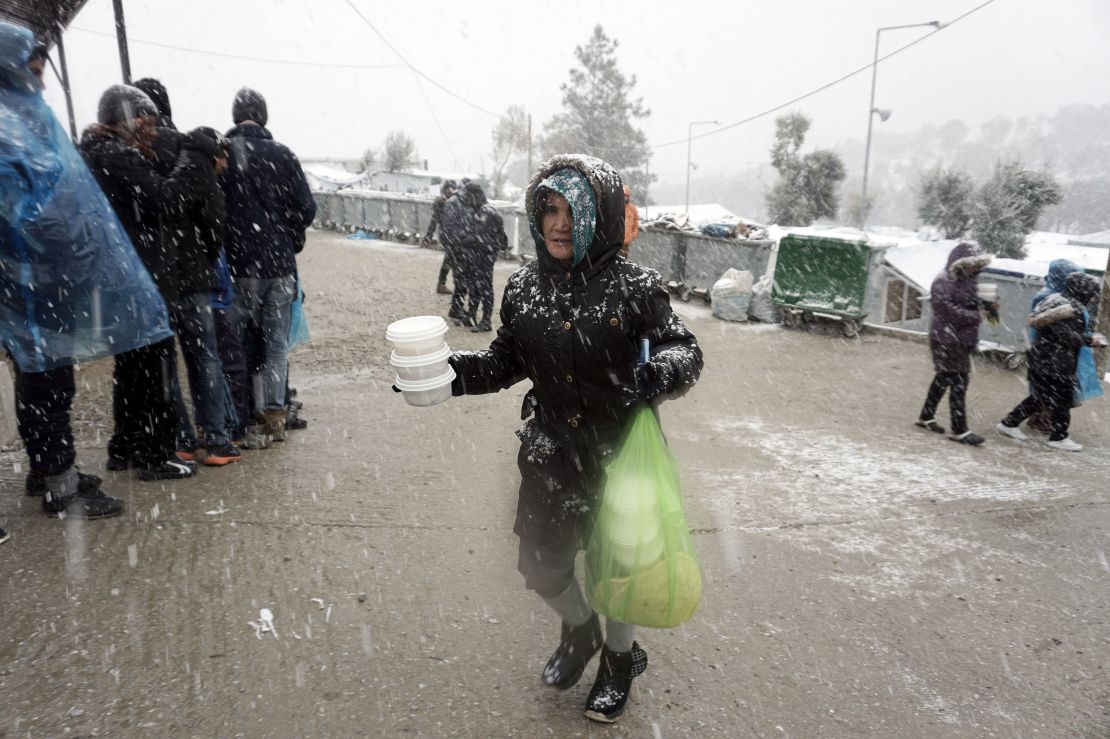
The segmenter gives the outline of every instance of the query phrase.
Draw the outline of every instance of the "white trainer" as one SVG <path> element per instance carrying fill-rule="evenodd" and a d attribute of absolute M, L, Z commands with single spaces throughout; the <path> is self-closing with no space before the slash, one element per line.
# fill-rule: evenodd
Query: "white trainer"
<path fill-rule="evenodd" d="M 996 425 L 996 430 L 1001 434 L 1016 440 L 1023 441 L 1028 440 L 1029 437 L 1018 427 L 1011 427 L 1007 426 L 1002 423 Z"/>
<path fill-rule="evenodd" d="M 1069 437 L 1067 437 L 1061 440 L 1055 441 L 1050 440 L 1046 442 L 1049 447 L 1060 450 L 1074 452 L 1078 452 L 1083 449 L 1082 445 L 1075 442 Z"/>

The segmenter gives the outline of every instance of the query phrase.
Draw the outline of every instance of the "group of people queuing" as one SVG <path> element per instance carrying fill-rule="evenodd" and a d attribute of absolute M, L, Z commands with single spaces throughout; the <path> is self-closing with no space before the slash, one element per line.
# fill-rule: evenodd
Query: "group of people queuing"
<path fill-rule="evenodd" d="M 293 314 L 303 300 L 295 263 L 316 208 L 297 157 L 269 133 L 266 99 L 253 89 L 241 88 L 231 104 L 233 127 L 225 134 L 205 125 L 183 133 L 174 125 L 168 92 L 156 78 L 110 86 L 99 98 L 96 122 L 85 129 L 76 150 L 41 97 L 46 49 L 23 27 L 0 22 L 0 220 L 4 221 L 0 294 L 4 347 L 14 361 L 17 423 L 30 460 L 26 493 L 41 496 L 43 513 L 51 517 L 102 518 L 121 514 L 124 502 L 103 492 L 100 476 L 78 472 L 69 412 L 75 392 L 73 364 L 113 354 L 113 423 L 106 468 L 119 471 L 135 468 L 141 481 L 170 480 L 195 476 L 198 463 L 218 468 L 241 460 L 240 449 L 263 449 L 305 424 L 288 383 L 288 352 Z M 178 380 L 177 351 L 183 356 L 189 394 Z"/>
<path fill-rule="evenodd" d="M 996 425 L 997 433 L 1023 442 L 1031 438 L 1018 427 L 1026 420 L 1029 428 L 1047 436 L 1046 445 L 1059 450 L 1077 452 L 1083 447 L 1068 436 L 1072 409 L 1093 395 L 1100 394 L 1090 347 L 1102 345 L 1105 339 L 1093 331 L 1092 316 L 1097 315 L 1100 282 L 1068 259 L 1056 259 L 1050 264 L 1044 287 L 1031 302 L 1029 318 L 1031 348 L 1027 351 L 1029 395 Z M 990 255 L 981 254 L 973 244 L 964 241 L 950 251 L 945 270 L 932 282 L 930 296 L 932 315 L 929 338 L 935 374 L 916 425 L 942 435 L 947 431 L 935 417 L 945 392 L 949 398 L 951 440 L 978 447 L 986 440 L 969 428 L 966 405 L 972 355 L 978 344 L 979 329 L 984 316 L 997 319 L 999 305 L 995 296 L 984 296 L 978 288 L 978 277 L 991 260 Z"/>
<path fill-rule="evenodd" d="M 470 327 L 474 333 L 493 331 L 491 319 L 494 301 L 493 272 L 498 255 L 508 252 L 508 241 L 502 216 L 488 202 L 479 182 L 464 179 L 459 183 L 449 179 L 441 185 L 440 194 L 433 202 L 431 219 L 421 244 L 429 247 L 437 235 L 444 254 L 435 289 L 437 293 L 452 296 L 447 318 L 457 326 Z M 639 233 L 639 213 L 631 198 L 630 189 L 626 184 L 623 188 L 624 225 L 623 244 L 619 255 L 628 260 L 631 245 Z M 454 290 L 447 288 L 447 277 L 453 272 Z M 478 319 L 479 306 L 483 314 Z"/>

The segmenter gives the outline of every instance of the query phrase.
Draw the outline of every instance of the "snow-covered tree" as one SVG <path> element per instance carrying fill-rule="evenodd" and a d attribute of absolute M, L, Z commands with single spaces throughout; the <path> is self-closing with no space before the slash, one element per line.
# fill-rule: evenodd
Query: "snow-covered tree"
<path fill-rule="evenodd" d="M 367 147 L 362 154 L 360 158 L 360 164 L 364 172 L 371 170 L 379 159 L 378 151 L 373 147 Z"/>
<path fill-rule="evenodd" d="M 527 113 L 522 106 L 513 105 L 509 107 L 492 130 L 492 147 L 491 154 L 493 170 L 490 176 L 494 199 L 501 199 L 504 195 L 504 189 L 507 179 L 506 170 L 513 156 L 527 151 L 529 146 L 529 130 Z"/>
<path fill-rule="evenodd" d="M 996 165 L 993 175 L 980 189 L 972 229 L 973 236 L 984 249 L 1001 257 L 1021 259 L 1025 256 L 1024 239 L 1032 231 L 1045 207 L 1061 202 L 1061 190 L 1054 177 L 1047 172 L 1024 169 L 1019 161 L 1004 162 L 1000 161 Z"/>
<path fill-rule="evenodd" d="M 946 239 L 957 239 L 964 235 L 970 227 L 974 211 L 974 185 L 970 177 L 964 173 L 950 170 L 938 166 L 922 175 L 918 190 L 917 214 L 922 223 L 938 228 Z"/>
<path fill-rule="evenodd" d="M 545 125 L 542 145 L 546 156 L 562 153 L 582 153 L 596 156 L 612 164 L 636 193 L 641 193 L 648 182 L 645 167 L 650 158 L 646 135 L 633 121 L 650 116 L 640 97 L 632 97 L 636 81 L 635 76 L 627 77 L 618 69 L 616 54 L 619 42 L 606 34 L 598 24 L 587 44 L 575 47 L 575 56 L 580 66 L 571 69 L 569 82 L 561 84 L 563 112 L 556 115 Z"/>
<path fill-rule="evenodd" d="M 822 217 L 834 218 L 838 209 L 837 185 L 845 179 L 846 171 L 839 155 L 829 150 L 816 150 L 802 156 L 800 150 L 811 124 L 810 118 L 800 113 L 789 113 L 777 118 L 775 138 L 770 152 L 772 165 L 779 171 L 780 179 L 767 194 L 768 218 L 772 223 L 800 226 L 808 225 Z"/>
<path fill-rule="evenodd" d="M 390 132 L 383 143 L 385 169 L 390 172 L 395 172 L 410 168 L 416 163 L 418 154 L 414 140 L 402 131 L 398 129 Z"/>

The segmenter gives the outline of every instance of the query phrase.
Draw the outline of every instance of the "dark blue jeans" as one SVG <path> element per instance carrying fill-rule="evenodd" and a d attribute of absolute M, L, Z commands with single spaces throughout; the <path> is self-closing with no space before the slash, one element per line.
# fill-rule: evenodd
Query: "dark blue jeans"
<path fill-rule="evenodd" d="M 185 361 L 188 379 L 198 424 L 204 428 L 205 446 L 210 447 L 227 445 L 229 441 L 227 423 L 227 391 L 218 349 L 216 329 L 208 291 L 181 296 L 174 303 L 171 318 Z"/>
<path fill-rule="evenodd" d="M 255 408 L 259 411 L 284 410 L 288 369 L 288 344 L 296 277 L 291 274 L 275 278 L 236 278 L 235 314 L 236 332 L 243 342 L 247 341 L 248 325 L 252 324 L 261 330 L 263 355 L 260 369 L 254 378 L 255 394 Z"/>

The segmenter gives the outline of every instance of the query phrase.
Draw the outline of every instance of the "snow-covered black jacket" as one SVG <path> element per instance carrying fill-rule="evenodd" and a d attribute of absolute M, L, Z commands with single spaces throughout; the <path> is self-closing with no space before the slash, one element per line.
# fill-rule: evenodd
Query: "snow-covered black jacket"
<path fill-rule="evenodd" d="M 1097 293 L 1097 282 L 1081 273 L 1075 273 L 1067 276 L 1063 293 L 1052 294 L 1040 302 L 1030 317 L 1030 325 L 1036 329 L 1036 338 L 1032 348 L 1027 352 L 1031 380 L 1044 386 L 1049 385 L 1069 394 L 1075 381 L 1078 354 L 1087 339 L 1089 328 L 1084 314 L 1087 307 Z"/>
<path fill-rule="evenodd" d="M 301 166 L 292 151 L 276 141 L 264 126 L 245 123 L 234 127 L 227 134 L 231 144 L 229 165 L 221 181 L 227 205 L 227 257 L 231 274 L 236 277 L 273 278 L 296 274 L 295 254 L 303 248 L 306 230 L 315 218 L 316 206 Z"/>
<path fill-rule="evenodd" d="M 507 248 L 507 237 L 502 216 L 489 203 L 479 184 L 472 181 L 466 184 L 461 191 L 446 204 L 441 229 L 445 242 L 452 244 L 456 261 L 465 269 L 470 265 L 478 266 L 492 264 L 496 259 L 498 253 Z"/>
<path fill-rule="evenodd" d="M 172 177 L 163 199 L 163 234 L 177 254 L 178 293 L 183 296 L 218 288 L 218 282 L 214 269 L 223 241 L 226 212 L 224 198 L 215 173 L 214 158 L 217 152 L 215 140 L 193 132 L 184 138 L 180 155 Z"/>
<path fill-rule="evenodd" d="M 177 256 L 175 247 L 163 237 L 161 229 L 162 202 L 168 183 L 172 183 L 174 176 L 164 177 L 157 173 L 152 152 L 142 152 L 138 146 L 124 142 L 108 127 L 94 123 L 84 131 L 79 148 L 90 170 L 108 199 L 135 249 L 157 286 L 164 300 L 168 302 L 177 297 Z"/>
<path fill-rule="evenodd" d="M 563 155 L 549 161 L 528 186 L 526 204 L 530 219 L 540 234 L 536 191 L 544 177 L 567 166 L 583 172 L 594 192 L 597 217 L 594 237 L 586 255 L 577 266 L 567 267 L 549 255 L 541 236 L 536 237 L 537 259 L 510 276 L 501 304 L 498 334 L 486 351 L 455 353 L 450 361 L 457 374 L 453 389 L 455 395 L 497 392 L 527 378 L 533 383 L 522 416 L 535 410 L 540 427 L 557 443 L 581 450 L 615 442 L 630 415 L 636 395 L 635 372 L 641 336 L 651 340 L 651 361 L 668 365 L 671 381 L 664 397 L 682 396 L 698 379 L 703 363 L 702 353 L 693 334 L 673 312 L 659 273 L 617 257 L 624 239 L 624 197 L 620 175 L 607 164 L 591 157 Z"/>

